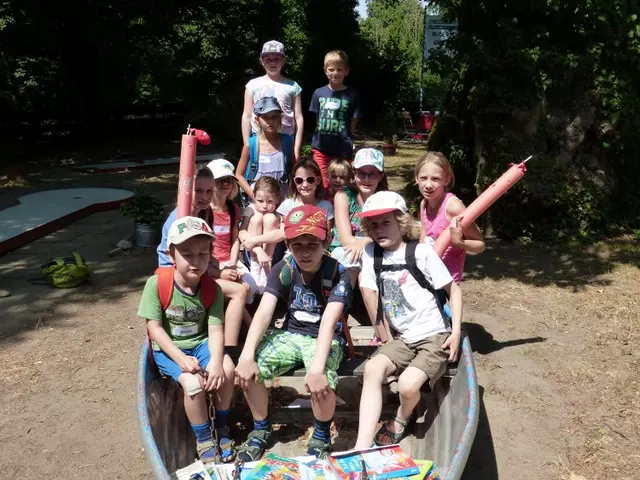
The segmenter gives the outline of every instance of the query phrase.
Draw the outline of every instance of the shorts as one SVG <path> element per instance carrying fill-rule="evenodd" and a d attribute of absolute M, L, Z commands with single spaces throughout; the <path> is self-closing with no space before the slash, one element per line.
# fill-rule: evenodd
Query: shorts
<path fill-rule="evenodd" d="M 167 354 L 160 350 L 153 350 L 153 356 L 158 368 L 162 374 L 173 379 L 174 381 L 178 382 L 178 379 L 183 373 L 179 365 L 172 360 Z M 182 349 L 180 350 L 188 356 L 196 357 L 202 369 L 205 369 L 210 361 L 210 353 L 208 347 L 208 341 L 205 340 L 194 348 L 190 349 Z"/>
<path fill-rule="evenodd" d="M 250 289 L 247 298 L 247 304 L 253 303 L 256 294 L 260 293 L 255 279 L 251 275 L 249 270 L 245 263 L 239 259 L 236 263 L 236 267 L 238 272 L 242 274 L 242 281 L 248 284 Z M 229 266 L 232 262 L 221 262 L 220 267 Z"/>
<path fill-rule="evenodd" d="M 316 347 L 316 338 L 310 336 L 284 331 L 268 332 L 259 345 L 256 354 L 256 360 L 260 374 L 259 381 L 271 380 L 303 364 L 307 371 L 312 363 Z M 325 367 L 325 372 L 328 382 L 332 389 L 336 389 L 339 378 L 337 371 L 343 358 L 344 354 L 342 345 L 338 340 L 334 339 L 331 344 Z"/>
<path fill-rule="evenodd" d="M 351 260 L 351 256 L 346 254 L 344 247 L 336 247 L 331 253 L 331 257 L 337 260 L 343 266 L 348 269 L 351 269 L 359 271 L 361 270 L 362 266 L 361 260 L 354 262 Z"/>
<path fill-rule="evenodd" d="M 395 339 L 379 348 L 374 355 L 382 354 L 388 357 L 397 368 L 399 372 L 403 371 L 409 366 L 417 368 L 421 370 L 428 376 L 431 389 L 436 381 L 445 373 L 448 362 L 449 353 L 442 349 L 442 345 L 449 336 L 449 333 L 440 333 L 429 337 L 422 341 L 412 344 L 407 344 L 399 339 Z"/>

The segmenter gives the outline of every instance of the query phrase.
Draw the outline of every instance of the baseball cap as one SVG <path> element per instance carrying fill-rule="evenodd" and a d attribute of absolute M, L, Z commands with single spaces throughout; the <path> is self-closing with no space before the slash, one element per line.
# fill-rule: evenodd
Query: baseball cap
<path fill-rule="evenodd" d="M 231 176 L 235 177 L 234 171 L 235 169 L 232 163 L 226 160 L 222 159 L 217 159 L 210 162 L 207 166 L 212 172 L 215 180 L 216 179 L 222 178 L 227 176 Z"/>
<path fill-rule="evenodd" d="M 313 235 L 321 240 L 325 240 L 327 236 L 327 219 L 324 211 L 316 206 L 310 205 L 303 205 L 292 209 L 284 219 L 284 225 L 285 235 L 287 239 L 292 239 L 305 234 Z"/>
<path fill-rule="evenodd" d="M 272 54 L 275 54 L 285 56 L 285 49 L 284 44 L 278 41 L 273 40 L 267 42 L 264 44 L 261 52 L 261 56 Z"/>
<path fill-rule="evenodd" d="M 267 96 L 269 97 L 263 97 L 257 101 L 254 105 L 253 113 L 256 115 L 263 115 L 275 111 L 282 112 L 282 109 L 277 99 L 274 97 Z"/>
<path fill-rule="evenodd" d="M 398 210 L 402 213 L 408 213 L 408 208 L 402 196 L 395 192 L 389 191 L 381 191 L 372 195 L 365 203 L 361 213 L 356 215 L 358 218 L 380 215 L 397 210 Z"/>
<path fill-rule="evenodd" d="M 171 225 L 167 237 L 167 249 L 172 245 L 178 245 L 195 236 L 201 235 L 210 237 L 211 239 L 215 238 L 210 226 L 202 219 L 197 217 L 187 216 L 176 219 Z"/>
<path fill-rule="evenodd" d="M 357 151 L 353 163 L 353 168 L 357 169 L 361 168 L 365 166 L 373 166 L 383 173 L 384 169 L 384 157 L 382 153 L 378 150 L 371 148 L 364 148 Z"/>

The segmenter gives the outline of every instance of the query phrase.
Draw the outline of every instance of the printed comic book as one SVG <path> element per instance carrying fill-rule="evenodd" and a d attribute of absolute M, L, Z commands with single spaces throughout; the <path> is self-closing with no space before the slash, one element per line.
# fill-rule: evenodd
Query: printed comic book
<path fill-rule="evenodd" d="M 272 453 L 269 453 L 250 471 L 246 477 L 247 480 L 300 480 L 300 471 L 298 461 L 290 458 L 282 457 Z"/>
<path fill-rule="evenodd" d="M 329 462 L 333 469 L 339 479 L 350 480 L 359 480 L 363 475 L 363 462 L 368 476 L 375 476 L 376 480 L 382 480 L 396 478 L 408 477 L 420 474 L 420 469 L 414 460 L 407 454 L 403 451 L 399 445 L 394 445 L 386 447 L 378 447 L 355 452 L 350 452 L 342 454 L 337 454 L 329 456 Z"/>

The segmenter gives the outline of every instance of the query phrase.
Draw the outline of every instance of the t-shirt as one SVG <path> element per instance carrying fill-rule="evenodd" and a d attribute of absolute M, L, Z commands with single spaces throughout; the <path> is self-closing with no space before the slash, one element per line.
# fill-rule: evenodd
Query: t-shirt
<path fill-rule="evenodd" d="M 321 267 L 309 284 L 305 284 L 302 276 L 292 256 L 289 260 L 293 268 L 290 285 L 289 292 L 282 292 L 282 284 L 281 280 L 288 272 L 283 272 L 283 268 L 288 269 L 286 261 L 282 260 L 273 267 L 269 275 L 265 291 L 273 295 L 287 303 L 287 310 L 284 329 L 289 332 L 302 334 L 317 338 L 322 317 L 327 303 L 337 302 L 343 304 L 345 316 L 347 311 L 351 297 L 351 286 L 348 271 L 339 263 L 332 281 L 332 290 L 325 304 L 322 290 L 323 272 Z M 343 325 L 339 321 L 334 334 L 335 339 L 343 339 Z M 322 262 L 331 261 L 330 257 L 325 255 Z"/>
<path fill-rule="evenodd" d="M 279 206 L 276 211 L 276 212 L 284 217 L 295 207 L 303 205 L 303 201 L 296 197 L 296 198 L 291 197 L 284 200 Z M 324 211 L 328 221 L 334 219 L 334 210 L 333 205 L 329 202 L 325 200 L 321 200 L 314 205 Z"/>
<path fill-rule="evenodd" d="M 177 217 L 177 207 L 169 215 L 162 228 L 162 234 L 161 241 L 157 248 L 158 262 L 158 266 L 163 267 L 173 265 L 166 252 L 167 248 L 167 240 L 170 227 Z M 211 228 L 212 226 L 212 212 L 210 207 L 199 213 L 198 217 L 204 219 Z"/>
<path fill-rule="evenodd" d="M 393 329 L 399 334 L 400 339 L 406 343 L 416 343 L 430 336 L 448 331 L 446 327 L 434 296 L 420 286 L 410 273 L 406 270 L 380 272 L 384 289 L 384 296 L 382 300 L 384 312 Z M 417 266 L 437 291 L 452 282 L 452 277 L 434 250 L 430 245 L 423 243 L 416 246 L 415 256 Z M 360 286 L 371 290 L 378 291 L 374 269 L 374 244 L 370 244 L 365 247 L 362 259 L 362 273 L 360 277 Z M 405 253 L 406 245 L 395 251 L 383 251 L 383 265 L 393 264 L 400 265 L 405 264 Z"/>
<path fill-rule="evenodd" d="M 366 235 L 361 226 L 361 219 L 355 216 L 362 212 L 362 208 L 357 199 L 357 193 L 351 188 L 347 187 L 343 187 L 342 191 L 346 194 L 349 202 L 349 216 L 352 233 L 354 237 L 362 237 Z M 334 226 L 333 231 L 333 237 L 329 248 L 330 252 L 341 245 L 338 234 L 337 226 Z"/>
<path fill-rule="evenodd" d="M 213 210 L 213 231 L 215 235 L 213 254 L 214 258 L 221 262 L 226 262 L 230 260 L 231 249 L 232 247 L 231 239 L 232 229 L 229 211 L 223 212 Z M 240 208 L 234 203 L 235 215 L 236 222 L 240 220 Z"/>
<path fill-rule="evenodd" d="M 281 82 L 275 82 L 265 75 L 251 80 L 247 83 L 246 88 L 252 95 L 254 104 L 263 97 L 275 97 L 278 101 L 282 109 L 282 121 L 280 133 L 289 134 L 294 134 L 296 130 L 294 119 L 294 110 L 295 98 L 301 94 L 302 88 L 294 81 L 289 79 L 285 79 Z M 254 114 L 252 117 L 252 131 L 257 132 L 260 130 Z"/>
<path fill-rule="evenodd" d="M 160 302 L 157 283 L 158 277 L 154 275 L 148 279 L 144 288 L 137 315 L 150 320 L 160 321 L 164 329 L 177 347 L 184 350 L 194 348 L 207 339 L 208 335 L 207 325 L 223 325 L 223 295 L 218 285 L 216 299 L 209 309 L 205 311 L 199 289 L 195 295 L 186 294 L 175 282 L 169 307 L 163 312 Z M 154 341 L 153 350 L 161 350 Z"/>
<path fill-rule="evenodd" d="M 359 96 L 354 89 L 347 87 L 343 90 L 332 90 L 328 85 L 315 90 L 311 102 L 310 111 L 317 114 L 318 118 L 317 126 L 312 139 L 312 147 L 328 155 L 346 158 L 351 158 L 353 153 L 353 147 L 351 127 L 351 119 L 361 117 Z"/>

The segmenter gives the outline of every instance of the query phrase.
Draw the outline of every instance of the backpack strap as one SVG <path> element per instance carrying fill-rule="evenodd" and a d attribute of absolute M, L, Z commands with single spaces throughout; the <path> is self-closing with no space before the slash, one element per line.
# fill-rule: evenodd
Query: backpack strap
<path fill-rule="evenodd" d="M 290 135 L 280 134 L 281 144 L 282 149 L 284 158 L 284 175 L 280 181 L 282 183 L 289 183 L 289 177 L 293 163 L 293 137 Z"/>
<path fill-rule="evenodd" d="M 218 285 L 214 279 L 205 273 L 201 278 L 200 282 L 201 296 L 204 308 L 208 312 L 209 308 L 214 304 L 217 296 Z"/>
<path fill-rule="evenodd" d="M 174 277 L 175 267 L 171 266 L 172 267 L 158 267 L 155 272 L 157 279 L 158 294 L 162 311 L 165 311 L 169 307 L 173 291 L 174 283 Z"/>
<path fill-rule="evenodd" d="M 384 290 L 383 283 L 381 278 L 382 266 L 383 251 L 382 247 L 378 244 L 374 242 L 374 271 L 376 279 L 376 285 L 378 289 L 378 301 L 376 317 L 376 325 L 380 325 L 383 321 L 383 316 L 382 299 L 384 294 Z"/>
<path fill-rule="evenodd" d="M 256 176 L 258 170 L 259 158 L 259 144 L 257 134 L 249 137 L 248 143 L 249 153 L 249 160 L 247 166 L 245 170 L 245 178 L 248 183 L 252 183 Z"/>
<path fill-rule="evenodd" d="M 443 318 L 445 325 L 450 326 L 450 321 L 448 317 L 444 312 L 443 306 L 437 293 L 432 285 L 426 278 L 423 273 L 418 267 L 416 263 L 415 251 L 418 243 L 417 241 L 412 241 L 407 243 L 405 251 L 405 257 L 406 267 L 409 272 L 414 278 L 421 288 L 428 290 L 435 298 L 439 310 Z"/>
<path fill-rule="evenodd" d="M 234 226 L 236 226 L 235 220 L 236 214 L 236 208 L 235 204 L 232 200 L 228 199 L 225 201 L 229 213 L 230 221 L 230 227 L 231 231 L 233 230 Z"/>

